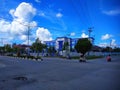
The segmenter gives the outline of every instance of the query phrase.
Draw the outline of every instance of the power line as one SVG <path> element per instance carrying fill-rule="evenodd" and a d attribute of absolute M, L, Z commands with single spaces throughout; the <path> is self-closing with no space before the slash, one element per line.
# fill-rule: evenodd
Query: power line
<path fill-rule="evenodd" d="M 84 0 L 85 1 L 85 5 L 83 6 L 86 6 L 86 10 L 87 14 L 88 17 L 87 17 L 90 25 L 94 25 L 93 24 L 90 12 L 90 8 L 88 8 L 88 1 Z"/>
<path fill-rule="evenodd" d="M 28 38 L 28 42 L 27 43 L 29 47 L 29 41 L 30 29 L 31 27 L 35 27 L 37 26 L 33 26 L 29 24 L 25 24 L 16 20 L 16 21 L 22 25 L 27 27 L 27 30 L 28 34 L 27 32 L 28 37 L 26 38 Z"/>
<path fill-rule="evenodd" d="M 87 26 L 89 21 L 89 25 L 91 23 L 92 25 L 92 22 L 89 10 L 88 9 L 88 5 L 86 1 L 81 2 L 81 0 L 79 0 L 79 5 L 80 3 L 79 7 L 80 6 L 79 10 L 81 10 L 82 14 L 79 12 L 75 4 L 73 3 L 76 1 L 70 0 L 71 1 L 71 5 L 72 5 L 76 13 L 79 17 L 80 21 L 82 20 L 82 23 L 86 26 Z M 85 18 L 84 19 L 83 21 L 83 14 Z M 85 20 L 86 18 L 86 22 Z M 84 4 L 84 5 L 83 6 L 83 4 Z"/>
<path fill-rule="evenodd" d="M 81 16 L 81 15 L 77 9 L 75 4 L 74 4 L 73 0 L 70 0 L 71 4 L 73 7 L 73 8 L 78 16 L 80 21 L 82 20 L 82 22 L 86 27 L 86 24 L 83 19 L 84 18 L 80 18 Z M 82 8 L 82 7 L 81 6 L 81 8 Z"/>

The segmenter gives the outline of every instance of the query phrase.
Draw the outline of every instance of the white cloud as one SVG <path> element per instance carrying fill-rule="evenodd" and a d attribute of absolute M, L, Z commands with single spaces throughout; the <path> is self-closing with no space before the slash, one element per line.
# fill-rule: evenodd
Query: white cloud
<path fill-rule="evenodd" d="M 52 22 L 52 23 L 56 23 L 56 21 L 58 21 L 55 15 L 55 12 L 52 10 L 46 9 L 48 10 L 41 11 L 39 12 L 39 16 L 44 18 Z"/>
<path fill-rule="evenodd" d="M 102 35 L 101 40 L 106 40 L 112 37 L 112 35 L 108 34 L 104 34 L 106 35 Z"/>
<path fill-rule="evenodd" d="M 39 15 L 40 16 L 44 17 L 45 15 L 45 13 L 44 12 L 40 12 Z"/>
<path fill-rule="evenodd" d="M 1 19 L 0 22 L 0 32 L 9 32 L 11 27 L 11 26 L 10 22 L 4 21 L 6 20 Z"/>
<path fill-rule="evenodd" d="M 40 41 L 41 39 L 42 43 L 44 41 L 48 41 L 52 40 L 52 36 L 50 32 L 49 33 L 48 29 L 42 28 L 38 28 L 36 32 L 37 39 L 38 37 Z"/>
<path fill-rule="evenodd" d="M 87 36 L 84 32 L 81 34 L 81 38 L 88 38 L 88 34 Z"/>
<path fill-rule="evenodd" d="M 13 35 L 21 35 L 26 33 L 27 29 L 27 27 L 23 25 L 18 22 L 16 22 L 15 20 L 11 22 L 11 29 L 10 33 Z"/>
<path fill-rule="evenodd" d="M 14 16 L 13 21 L 11 23 L 11 34 L 16 35 L 21 35 L 26 33 L 28 29 L 28 26 L 34 25 L 32 26 L 37 25 L 35 21 L 31 22 L 30 22 L 35 15 L 36 14 L 36 10 L 32 5 L 28 3 L 22 2 L 22 4 L 21 2 L 15 10 L 11 9 L 13 10 L 10 10 L 11 15 Z"/>
<path fill-rule="evenodd" d="M 66 25 L 61 17 L 63 16 L 63 14 L 58 12 L 59 13 L 57 13 L 51 9 L 47 9 L 43 11 L 39 11 L 39 16 L 45 18 L 45 19 L 50 21 L 50 22 L 59 26 L 59 29 L 63 30 L 67 30 L 67 29 Z M 56 27 L 55 26 L 55 28 L 56 28 Z"/>
<path fill-rule="evenodd" d="M 117 44 L 116 45 L 116 41 L 117 40 L 113 39 L 111 41 L 111 46 L 116 46 Z"/>
<path fill-rule="evenodd" d="M 120 9 L 116 9 L 114 10 L 102 11 L 104 14 L 112 16 L 117 15 L 119 15 L 120 13 Z"/>
<path fill-rule="evenodd" d="M 34 9 L 32 5 L 28 3 L 22 2 L 22 3 L 18 5 L 18 7 L 14 10 L 15 9 L 11 9 L 9 12 L 12 16 L 22 20 L 23 21 L 30 21 L 32 17 L 34 17 L 36 13 L 36 9 L 35 8 Z"/>
<path fill-rule="evenodd" d="M 22 35 L 21 34 L 20 39 L 25 41 L 26 39 L 27 41 L 27 36 L 26 35 Z"/>
<path fill-rule="evenodd" d="M 116 41 L 117 40 L 113 39 L 112 40 L 107 42 L 101 43 L 97 46 L 104 47 L 109 47 L 107 46 L 114 48 L 116 45 L 117 47 Z"/>
<path fill-rule="evenodd" d="M 69 35 L 71 36 L 75 36 L 75 33 L 73 32 Z"/>
<path fill-rule="evenodd" d="M 15 40 L 22 40 L 23 43 L 21 44 L 27 44 L 28 40 L 27 39 L 28 26 L 30 26 L 30 30 L 35 26 L 37 26 L 37 24 L 34 20 L 33 22 L 32 19 L 36 14 L 36 10 L 33 6 L 32 8 L 32 5 L 28 3 L 23 2 L 21 3 L 20 3 L 16 9 L 11 9 L 9 12 L 12 17 L 13 17 L 13 21 L 9 22 L 6 21 L 2 19 L 0 21 L 0 32 L 7 32 L 8 34 L 7 38 L 9 39 L 6 42 L 10 43 L 10 41 Z M 52 40 L 52 36 L 51 33 L 47 30 L 49 29 L 41 28 L 39 27 L 36 31 L 36 35 L 34 34 L 31 35 L 31 33 L 29 37 L 30 37 L 29 43 L 31 44 L 34 41 L 31 41 L 36 39 L 34 38 L 38 38 L 42 41 L 47 41 Z M 45 16 L 45 14 L 43 13 L 40 14 L 43 16 Z M 49 14 L 48 17 L 49 19 Z"/>
<path fill-rule="evenodd" d="M 63 16 L 62 13 L 57 13 L 56 16 L 57 18 L 61 18 Z"/>
<path fill-rule="evenodd" d="M 14 14 L 15 10 L 13 9 L 12 8 L 9 12 L 9 13 L 14 19 Z"/>
<path fill-rule="evenodd" d="M 24 41 L 22 44 L 28 45 L 26 44 L 28 44 L 28 40 Z M 29 40 L 29 45 L 32 45 L 33 41 Z"/>
<path fill-rule="evenodd" d="M 106 47 L 111 45 L 109 44 L 105 42 L 106 43 L 100 43 L 98 46 L 102 47 Z"/>
<path fill-rule="evenodd" d="M 37 26 L 37 22 L 33 21 L 27 24 L 28 25 L 31 27 L 29 28 L 33 28 Z"/>
<path fill-rule="evenodd" d="M 36 10 L 32 5 L 28 3 L 23 2 L 21 3 L 20 3 L 16 9 L 11 9 L 9 12 L 12 17 L 13 17 L 13 21 L 9 22 L 4 20 L 5 19 L 0 19 L 0 32 L 4 32 L 8 34 L 8 36 L 6 37 L 8 40 L 8 41 L 16 39 L 25 41 L 27 36 L 28 27 L 29 25 L 31 30 L 34 26 L 37 26 L 37 24 L 34 20 L 33 22 L 32 19 L 36 14 Z M 2 36 L 0 36 L 0 37 L 4 37 Z"/>
<path fill-rule="evenodd" d="M 59 21 L 59 17 L 60 19 L 63 15 L 63 14 L 59 12 L 57 13 L 54 11 L 50 9 L 46 9 L 48 10 L 40 11 L 39 12 L 39 16 L 44 17 L 44 18 L 49 20 L 54 23 L 55 21 L 55 23 Z"/>

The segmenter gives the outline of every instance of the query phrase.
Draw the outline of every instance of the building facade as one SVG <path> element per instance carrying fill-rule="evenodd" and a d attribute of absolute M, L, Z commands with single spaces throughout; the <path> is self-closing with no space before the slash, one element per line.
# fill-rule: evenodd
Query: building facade
<path fill-rule="evenodd" d="M 74 48 L 77 42 L 80 38 L 75 38 L 61 37 L 57 37 L 56 40 L 48 41 L 44 41 L 44 45 L 45 43 L 49 49 L 49 47 L 54 47 L 56 51 L 60 52 L 61 50 L 62 52 L 65 42 L 68 42 L 68 49 L 71 50 L 71 49 L 74 50 Z"/>

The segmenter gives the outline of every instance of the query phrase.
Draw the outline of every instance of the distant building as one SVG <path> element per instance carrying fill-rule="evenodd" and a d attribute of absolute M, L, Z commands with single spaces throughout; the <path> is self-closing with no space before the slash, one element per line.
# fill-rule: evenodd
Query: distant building
<path fill-rule="evenodd" d="M 55 40 L 50 40 L 52 41 L 44 41 L 44 44 L 46 44 L 48 48 L 51 47 L 55 47 L 56 45 Z"/>
<path fill-rule="evenodd" d="M 31 46 L 25 45 L 24 44 L 22 45 L 20 44 L 18 45 L 15 44 L 11 46 L 14 48 L 16 48 L 25 49 L 29 47 Z"/>
<path fill-rule="evenodd" d="M 19 45 L 14 44 L 13 43 L 12 48 L 19 48 L 16 50 L 20 50 L 19 51 L 19 52 L 23 53 L 27 52 L 25 53 L 30 53 L 31 51 L 30 46 L 26 45 L 22 44 L 24 45 L 19 44 Z M 17 51 L 17 52 L 18 52 L 18 51 Z"/>
<path fill-rule="evenodd" d="M 72 38 L 71 45 L 71 46 L 74 51 L 74 48 L 77 42 L 80 38 L 74 38 L 73 40 Z"/>
<path fill-rule="evenodd" d="M 66 37 L 58 37 L 56 40 L 56 46 L 55 47 L 57 51 L 62 51 L 63 49 L 64 43 L 67 42 L 68 42 L 69 47 L 68 45 L 69 50 L 71 47 L 71 40 L 73 39 Z"/>
<path fill-rule="evenodd" d="M 63 50 L 64 43 L 67 42 L 68 42 L 69 46 L 68 46 L 70 51 L 70 49 L 74 50 L 76 48 L 74 48 L 77 42 L 80 38 L 75 38 L 61 37 L 57 37 L 56 40 L 48 41 L 44 41 L 44 45 L 45 43 L 49 49 L 49 47 L 53 47 L 57 50 L 55 51 L 59 51 L 58 52 Z M 91 43 L 95 42 L 94 41 L 94 38 L 90 38 Z"/>

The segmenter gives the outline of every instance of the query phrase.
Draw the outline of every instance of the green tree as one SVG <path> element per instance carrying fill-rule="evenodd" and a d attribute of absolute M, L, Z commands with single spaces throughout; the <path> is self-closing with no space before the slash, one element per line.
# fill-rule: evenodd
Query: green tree
<path fill-rule="evenodd" d="M 115 52 L 120 52 L 120 48 L 118 47 L 116 47 L 112 50 Z"/>
<path fill-rule="evenodd" d="M 88 38 L 81 38 L 83 39 L 79 39 L 75 46 L 75 48 L 78 53 L 82 53 L 83 55 L 83 57 L 86 53 L 87 52 L 92 48 L 92 44 Z"/>
<path fill-rule="evenodd" d="M 103 47 L 102 52 L 111 52 L 112 50 L 112 48 L 108 46 L 104 48 Z"/>
<path fill-rule="evenodd" d="M 69 48 L 69 43 L 68 42 L 64 42 L 63 49 L 64 50 L 68 50 Z"/>
<path fill-rule="evenodd" d="M 31 49 L 37 52 L 37 56 L 39 55 L 39 51 L 40 52 L 44 49 L 42 48 L 46 48 L 46 45 L 42 44 L 40 40 L 39 39 L 38 37 L 35 42 L 32 44 Z"/>
<path fill-rule="evenodd" d="M 68 57 L 69 55 L 69 50 L 70 52 L 69 46 L 69 42 L 64 42 L 63 49 L 64 51 L 65 49 L 65 56 Z"/>
<path fill-rule="evenodd" d="M 7 44 L 3 47 L 5 47 L 5 51 L 8 52 L 12 52 L 12 49 L 10 45 L 8 44 Z"/>
<path fill-rule="evenodd" d="M 55 53 L 56 52 L 55 47 L 51 46 L 48 48 L 48 53 L 51 55 Z"/>
<path fill-rule="evenodd" d="M 5 51 L 5 47 L 3 46 L 1 47 L 0 48 L 0 52 L 2 55 Z"/>
<path fill-rule="evenodd" d="M 16 46 L 13 47 L 13 52 L 15 53 L 19 52 L 20 48 Z"/>

